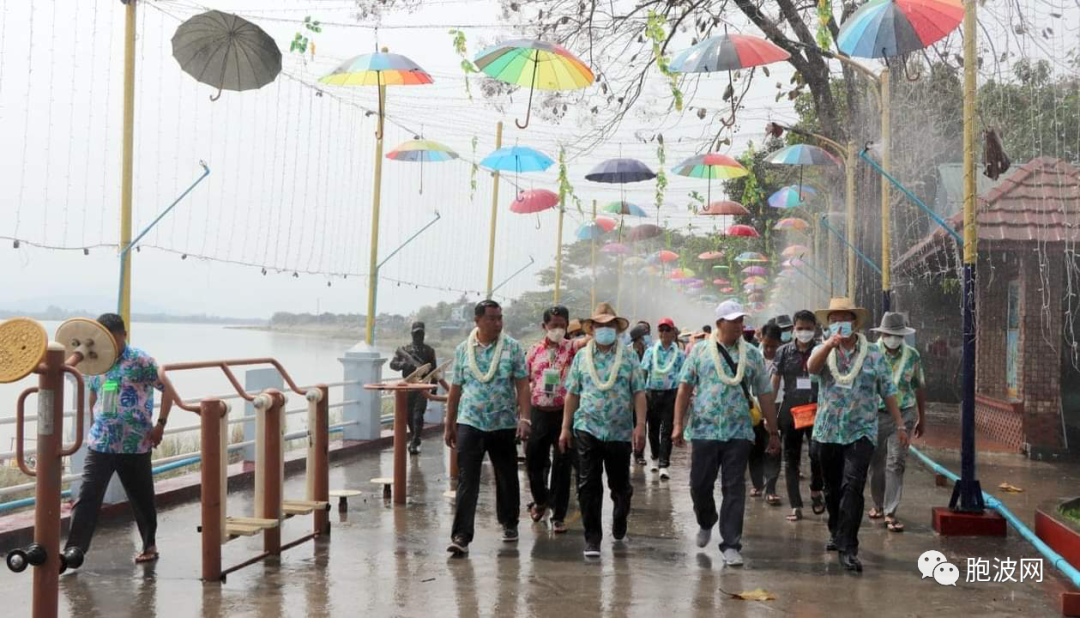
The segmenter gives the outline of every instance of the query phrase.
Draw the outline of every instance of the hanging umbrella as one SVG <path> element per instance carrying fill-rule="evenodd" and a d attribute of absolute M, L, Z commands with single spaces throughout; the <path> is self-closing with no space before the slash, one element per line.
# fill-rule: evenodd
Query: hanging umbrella
<path fill-rule="evenodd" d="M 495 171 L 511 171 L 516 173 L 525 172 L 537 172 L 547 170 L 554 162 L 549 156 L 532 148 L 521 146 L 513 146 L 498 149 L 489 154 L 480 162 L 480 166 Z"/>
<path fill-rule="evenodd" d="M 448 147 L 440 143 L 428 140 L 417 139 L 404 142 L 388 153 L 385 158 L 398 161 L 419 162 L 421 166 L 420 173 L 420 186 L 419 193 L 422 194 L 423 188 L 423 163 L 428 162 L 443 162 L 458 159 L 458 154 Z"/>
<path fill-rule="evenodd" d="M 684 267 L 681 271 L 684 277 L 696 277 L 697 273 L 692 269 Z"/>
<path fill-rule="evenodd" d="M 642 224 L 630 230 L 630 231 L 627 237 L 630 241 L 638 241 L 645 240 L 657 237 L 663 234 L 663 229 L 655 225 L 649 224 Z"/>
<path fill-rule="evenodd" d="M 749 283 L 743 285 L 743 291 L 758 291 L 766 289 L 766 285 L 762 283 Z"/>
<path fill-rule="evenodd" d="M 768 203 L 771 207 L 781 209 L 789 209 L 797 207 L 802 203 L 802 195 L 816 195 L 816 190 L 809 186 L 799 185 L 790 185 L 782 188 L 772 194 L 768 199 Z"/>
<path fill-rule="evenodd" d="M 755 285 L 764 285 L 767 283 L 767 279 L 762 276 L 758 276 L 749 276 L 744 279 L 743 282 L 744 285 L 750 284 Z"/>
<path fill-rule="evenodd" d="M 657 174 L 640 161 L 628 158 L 608 159 L 594 167 L 585 177 L 588 181 L 612 184 L 621 184 L 644 181 L 654 179 Z"/>
<path fill-rule="evenodd" d="M 742 263 L 750 263 L 759 262 L 763 263 L 769 261 L 767 257 L 761 253 L 748 251 L 749 252 L 744 252 L 735 258 L 735 261 Z"/>
<path fill-rule="evenodd" d="M 802 218 L 785 218 L 778 221 L 774 226 L 774 230 L 780 230 L 804 232 L 810 228 L 810 224 Z"/>
<path fill-rule="evenodd" d="M 762 266 L 755 266 L 744 267 L 741 271 L 742 274 L 750 276 L 754 276 L 758 275 L 763 276 L 768 274 L 768 269 Z"/>
<path fill-rule="evenodd" d="M 576 231 L 575 236 L 580 240 L 590 240 L 599 238 L 609 231 L 597 222 L 591 221 L 581 225 Z"/>
<path fill-rule="evenodd" d="M 907 54 L 924 49 L 948 35 L 961 23 L 964 11 L 961 0 L 870 0 L 844 21 L 836 40 L 839 51 L 846 55 L 867 58 L 880 58 Z"/>
<path fill-rule="evenodd" d="M 726 286 L 730 285 L 730 281 L 728 279 L 722 278 L 717 278 L 713 280 L 713 284 L 719 286 Z"/>
<path fill-rule="evenodd" d="M 537 89 L 544 91 L 563 91 L 583 88 L 593 83 L 594 76 L 590 68 L 562 46 L 537 40 L 520 39 L 503 42 L 480 52 L 474 60 L 475 66 L 490 77 L 506 83 L 530 88 L 526 120 L 524 124 L 515 121 L 519 129 L 525 129 L 529 123 L 533 93 Z"/>
<path fill-rule="evenodd" d="M 682 268 L 676 268 L 669 274 L 669 278 L 673 280 L 678 280 L 683 278 L 688 275 L 684 275 Z"/>
<path fill-rule="evenodd" d="M 709 203 L 707 207 L 697 214 L 708 216 L 719 216 L 723 215 L 734 216 L 744 216 L 750 214 L 749 210 L 739 203 L 732 201 L 718 201 Z"/>
<path fill-rule="evenodd" d="M 759 237 L 757 230 L 750 225 L 736 224 L 727 228 L 725 235 L 729 236 L 744 237 Z"/>
<path fill-rule="evenodd" d="M 734 288 L 730 287 L 725 287 L 721 289 L 721 293 L 728 294 L 734 293 Z"/>
<path fill-rule="evenodd" d="M 624 260 L 624 266 L 632 268 L 640 266 L 645 266 L 647 263 L 645 259 L 641 257 L 637 256 L 633 256 Z"/>
<path fill-rule="evenodd" d="M 729 266 L 725 265 L 715 265 L 711 268 L 714 270 L 729 270 Z"/>
<path fill-rule="evenodd" d="M 784 249 L 781 254 L 782 257 L 787 258 L 800 257 L 810 253 L 810 249 L 802 245 L 791 245 Z"/>
<path fill-rule="evenodd" d="M 604 212 L 622 215 L 640 217 L 647 217 L 648 213 L 644 209 L 637 205 L 632 203 L 621 201 L 607 203 L 601 208 Z"/>
<path fill-rule="evenodd" d="M 657 255 L 659 261 L 664 263 L 669 262 L 675 261 L 679 259 L 679 255 L 677 253 L 667 250 L 661 250 Z"/>
<path fill-rule="evenodd" d="M 418 65 L 404 55 L 387 53 L 385 49 L 381 52 L 361 55 L 348 59 L 319 81 L 328 85 L 351 86 L 425 85 L 433 83 L 432 77 Z M 382 140 L 381 128 L 385 114 L 383 96 L 379 96 L 379 128 L 376 133 L 376 138 Z"/>
<path fill-rule="evenodd" d="M 718 259 L 722 259 L 724 257 L 724 253 L 719 251 L 709 251 L 698 255 L 698 259 L 701 260 L 709 261 Z"/>
<path fill-rule="evenodd" d="M 611 218 L 600 216 L 594 218 L 594 222 L 599 226 L 606 232 L 611 232 L 617 227 L 618 223 L 617 221 Z"/>
<path fill-rule="evenodd" d="M 600 250 L 605 253 L 617 255 L 625 255 L 630 253 L 630 249 L 626 245 L 619 243 L 607 243 Z"/>
<path fill-rule="evenodd" d="M 673 168 L 673 172 L 679 175 L 694 178 L 705 178 L 709 180 L 708 187 L 707 203 L 711 202 L 711 183 L 712 179 L 727 180 L 745 176 L 749 173 L 742 164 L 730 156 L 719 153 L 707 153 L 702 155 L 697 155 L 687 159 Z"/>
<path fill-rule="evenodd" d="M 559 195 L 553 192 L 545 189 L 535 189 L 522 192 L 511 204 L 510 209 L 513 213 L 524 214 L 528 214 L 537 213 L 555 207 L 559 201 Z"/>
<path fill-rule="evenodd" d="M 274 81 L 282 67 L 282 55 L 273 38 L 256 25 L 238 16 L 214 10 L 192 16 L 178 27 L 171 40 L 173 55 L 183 70 L 200 82 L 218 88 L 217 94 L 210 97 L 213 102 L 220 98 L 222 90 L 241 91 L 258 89 Z"/>
<path fill-rule="evenodd" d="M 803 168 L 808 165 L 815 166 L 839 166 L 840 162 L 832 155 L 820 147 L 807 144 L 797 144 L 780 149 L 766 159 L 766 163 L 781 165 L 799 165 L 799 182 L 797 186 L 801 189 L 802 185 Z M 802 197 L 800 192 L 798 196 L 801 203 Z"/>

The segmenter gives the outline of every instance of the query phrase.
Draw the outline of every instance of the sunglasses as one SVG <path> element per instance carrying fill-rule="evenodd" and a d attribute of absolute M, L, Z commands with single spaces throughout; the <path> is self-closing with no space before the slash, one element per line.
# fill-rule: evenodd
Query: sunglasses
<path fill-rule="evenodd" d="M 662 333 L 668 332 L 672 332 L 675 330 L 670 327 L 665 326 L 661 326 L 658 330 Z"/>

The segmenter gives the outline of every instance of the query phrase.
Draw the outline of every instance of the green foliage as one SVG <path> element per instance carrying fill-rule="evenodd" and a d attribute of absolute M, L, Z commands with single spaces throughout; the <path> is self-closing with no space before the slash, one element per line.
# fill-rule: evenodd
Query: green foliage
<path fill-rule="evenodd" d="M 469 79 L 469 75 L 475 73 L 479 72 L 476 66 L 468 59 L 466 36 L 463 30 L 456 29 L 450 29 L 449 34 L 453 37 L 452 44 L 455 52 L 461 59 L 460 66 L 465 75 L 465 87 L 468 98 L 472 100 L 472 96 Z"/>
<path fill-rule="evenodd" d="M 664 166 L 666 162 L 666 157 L 664 143 L 662 135 L 660 135 L 657 148 L 658 170 L 656 179 L 655 205 L 658 211 L 663 207 L 665 192 L 668 185 L 668 180 Z"/>
<path fill-rule="evenodd" d="M 478 137 L 474 135 L 471 140 L 472 156 L 472 163 L 470 173 L 470 201 L 473 202 L 478 186 L 477 181 L 477 177 L 479 169 L 478 163 L 476 157 Z"/>
<path fill-rule="evenodd" d="M 309 37 L 302 32 L 297 32 L 290 44 L 290 52 L 296 52 L 302 55 L 306 53 L 310 47 L 313 56 L 315 52 L 315 44 L 313 39 L 309 39 Z M 322 32 L 321 22 L 312 18 L 311 16 L 306 16 L 303 21 L 303 28 L 309 32 L 317 34 Z"/>
<path fill-rule="evenodd" d="M 1074 163 L 1080 161 L 1080 100 L 1080 81 L 1075 77 L 1055 77 L 1048 60 L 1033 61 L 1021 60 L 1015 64 L 1013 79 L 991 80 L 981 86 L 978 93 L 979 114 L 985 129 L 996 129 L 1002 137 L 1004 150 L 1014 163 L 1022 163 L 1043 155 L 1052 156 Z"/>
<path fill-rule="evenodd" d="M 565 147 L 560 147 L 558 158 L 559 170 L 558 175 L 560 207 L 564 209 L 567 199 L 572 200 L 578 212 L 583 214 L 582 201 L 576 196 L 574 188 L 569 180 L 567 168 L 565 160 Z"/>
<path fill-rule="evenodd" d="M 662 47 L 668 36 L 666 29 L 666 17 L 650 10 L 647 19 L 647 23 L 644 34 L 651 41 L 653 54 L 656 59 L 657 67 L 663 75 L 669 78 L 671 91 L 674 102 L 674 110 L 681 112 L 683 108 L 683 93 L 679 87 L 677 74 L 671 71 L 669 67 L 669 61 L 662 51 Z"/>
<path fill-rule="evenodd" d="M 833 9 L 831 0 L 818 0 L 817 13 L 819 23 L 816 34 L 816 40 L 819 47 L 826 50 L 830 49 L 832 42 L 832 37 L 828 25 L 833 18 Z"/>

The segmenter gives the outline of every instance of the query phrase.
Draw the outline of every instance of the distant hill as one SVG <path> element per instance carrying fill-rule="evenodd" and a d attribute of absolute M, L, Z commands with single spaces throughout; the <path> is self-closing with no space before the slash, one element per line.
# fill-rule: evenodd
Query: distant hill
<path fill-rule="evenodd" d="M 177 315 L 164 313 L 132 313 L 132 321 L 144 323 L 180 323 L 203 324 L 243 325 L 262 325 L 266 323 L 265 319 L 224 317 L 207 315 Z M 4 308 L 0 310 L 0 318 L 25 317 L 46 321 L 60 321 L 75 317 L 96 317 L 104 311 L 89 311 L 84 309 L 70 310 L 55 306 L 49 306 L 42 310 L 21 310 Z"/>

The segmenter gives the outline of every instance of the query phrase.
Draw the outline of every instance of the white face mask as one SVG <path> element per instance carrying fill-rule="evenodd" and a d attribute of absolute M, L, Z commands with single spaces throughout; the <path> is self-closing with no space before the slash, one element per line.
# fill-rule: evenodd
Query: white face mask
<path fill-rule="evenodd" d="M 893 350 L 899 349 L 903 342 L 903 337 L 899 336 L 887 335 L 882 337 L 882 340 L 884 344 L 888 349 Z"/>
<path fill-rule="evenodd" d="M 565 329 L 557 328 L 546 330 L 546 336 L 549 341 L 553 343 L 558 343 L 564 339 L 566 333 Z"/>
<path fill-rule="evenodd" d="M 813 330 L 796 330 L 795 335 L 796 339 L 801 343 L 809 343 L 814 339 L 815 333 Z"/>

